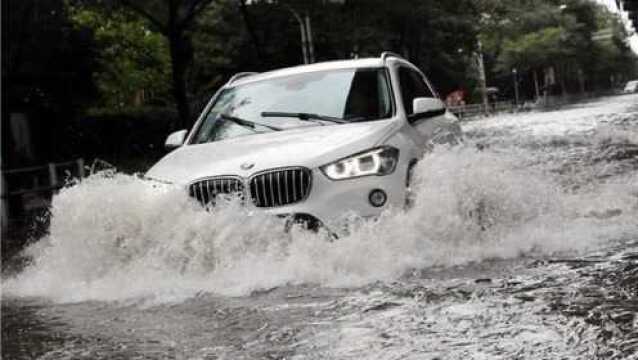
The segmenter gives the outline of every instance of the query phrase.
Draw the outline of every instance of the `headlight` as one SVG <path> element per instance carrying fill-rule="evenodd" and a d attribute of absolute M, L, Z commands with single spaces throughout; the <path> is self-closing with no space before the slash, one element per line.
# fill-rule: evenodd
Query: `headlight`
<path fill-rule="evenodd" d="M 377 148 L 339 160 L 333 163 L 320 167 L 321 171 L 329 178 L 333 180 L 340 180 L 373 175 L 379 176 L 391 174 L 395 170 L 399 157 L 399 150 L 393 147 L 387 146 Z"/>

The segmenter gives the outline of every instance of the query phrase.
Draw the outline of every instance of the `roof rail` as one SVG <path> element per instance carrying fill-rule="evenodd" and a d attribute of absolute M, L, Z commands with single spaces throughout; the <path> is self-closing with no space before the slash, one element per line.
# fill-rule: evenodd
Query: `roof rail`
<path fill-rule="evenodd" d="M 227 83 L 229 85 L 238 80 L 242 78 L 258 74 L 257 72 L 241 72 L 232 76 Z"/>
<path fill-rule="evenodd" d="M 381 54 L 381 59 L 384 63 L 389 57 L 394 57 L 398 58 L 403 59 L 403 56 L 400 55 L 393 52 L 386 51 Z"/>

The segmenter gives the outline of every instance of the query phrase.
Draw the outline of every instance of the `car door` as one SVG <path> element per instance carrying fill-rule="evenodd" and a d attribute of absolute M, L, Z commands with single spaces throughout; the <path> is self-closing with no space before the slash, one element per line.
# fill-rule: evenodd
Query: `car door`
<path fill-rule="evenodd" d="M 429 99 L 433 102 L 437 101 L 439 98 L 428 84 L 424 76 L 416 70 L 410 67 L 402 65 L 398 67 L 398 74 L 402 103 L 408 121 L 417 132 L 421 135 L 423 143 L 430 145 L 436 144 L 453 142 L 460 134 L 460 129 L 454 119 L 449 117 L 444 107 L 441 111 L 435 111 L 424 113 L 415 113 L 414 104 L 414 100 L 418 98 L 425 98 Z"/>

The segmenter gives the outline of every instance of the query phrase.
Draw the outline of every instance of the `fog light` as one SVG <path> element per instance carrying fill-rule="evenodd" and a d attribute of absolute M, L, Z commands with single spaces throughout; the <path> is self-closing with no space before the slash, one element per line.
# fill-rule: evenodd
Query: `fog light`
<path fill-rule="evenodd" d="M 369 197 L 369 201 L 373 207 L 381 207 L 386 204 L 387 199 L 387 195 L 384 191 L 379 189 L 375 189 L 370 192 Z"/>

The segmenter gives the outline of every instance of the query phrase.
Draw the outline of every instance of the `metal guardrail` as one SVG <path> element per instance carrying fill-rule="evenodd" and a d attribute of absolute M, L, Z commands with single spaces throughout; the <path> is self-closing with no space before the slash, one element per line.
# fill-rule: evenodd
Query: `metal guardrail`
<path fill-rule="evenodd" d="M 602 91 L 589 92 L 576 94 L 556 95 L 551 96 L 547 95 L 539 98 L 534 101 L 527 101 L 518 105 L 511 101 L 494 102 L 489 104 L 487 108 L 482 104 L 471 104 L 459 106 L 451 106 L 447 108 L 461 119 L 479 116 L 487 116 L 505 112 L 525 112 L 533 110 L 549 110 L 599 97 L 608 96 L 616 96 L 621 94 L 617 91 L 613 90 L 604 90 Z"/>
<path fill-rule="evenodd" d="M 66 183 L 59 174 L 61 170 L 65 171 L 66 178 L 73 177 L 81 178 L 85 177 L 85 161 L 81 158 L 73 161 L 57 163 L 51 163 L 40 166 L 36 166 L 14 169 L 6 169 L 0 170 L 0 216 L 2 232 L 4 235 L 7 230 L 9 221 L 11 218 L 9 202 L 10 198 L 19 198 L 23 208 L 28 208 L 29 198 L 37 204 L 30 209 L 38 209 L 48 206 L 49 195 L 63 187 Z"/>
<path fill-rule="evenodd" d="M 55 163 L 48 163 L 47 165 L 27 167 L 23 168 L 5 170 L 1 170 L 2 178 L 2 191 L 0 195 L 2 199 L 12 196 L 21 195 L 31 193 L 36 193 L 56 190 L 64 186 L 64 183 L 60 181 L 59 169 L 67 169 L 65 170 L 75 169 L 77 177 L 81 178 L 85 177 L 84 160 L 81 158 L 74 161 Z M 7 191 L 7 177 L 13 175 L 21 175 L 31 179 L 32 187 L 22 188 L 11 191 Z M 41 185 L 41 174 L 46 172 L 48 179 L 48 184 Z"/>
<path fill-rule="evenodd" d="M 489 115 L 497 113 L 508 112 L 513 112 L 517 110 L 517 106 L 513 102 L 509 101 L 505 101 L 499 102 L 490 103 L 487 107 L 483 104 L 472 104 L 457 106 L 450 106 L 449 110 L 462 119 L 474 117 L 482 115 Z"/>

